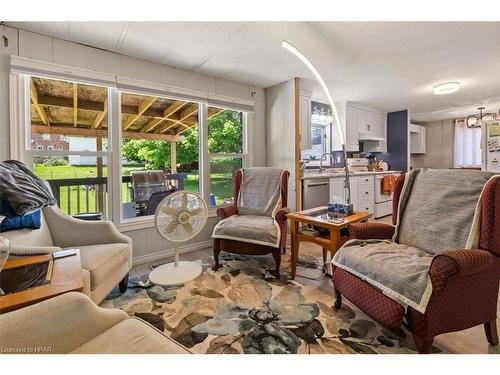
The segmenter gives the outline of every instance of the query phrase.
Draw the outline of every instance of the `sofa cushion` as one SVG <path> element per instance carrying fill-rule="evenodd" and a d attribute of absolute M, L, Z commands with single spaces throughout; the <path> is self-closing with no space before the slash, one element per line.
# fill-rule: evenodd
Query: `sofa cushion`
<path fill-rule="evenodd" d="M 267 216 L 245 215 L 233 215 L 219 222 L 215 227 L 213 233 L 213 238 L 226 239 L 274 247 L 279 247 L 280 239 L 280 231 L 279 226 L 273 218 Z"/>
<path fill-rule="evenodd" d="M 189 354 L 189 351 L 147 323 L 137 318 L 130 318 L 117 324 L 73 351 L 73 353 L 88 354 Z"/>
<path fill-rule="evenodd" d="M 93 290 L 105 279 L 124 262 L 128 262 L 129 252 L 128 243 L 112 243 L 110 244 L 102 244 L 86 246 L 77 246 L 80 252 L 82 268 L 90 272 L 91 286 L 91 290 Z"/>
<path fill-rule="evenodd" d="M 432 286 L 428 272 L 432 263 L 433 255 L 421 249 L 384 240 L 351 240 L 346 243 L 336 254 L 332 262 L 335 266 L 343 269 L 366 281 L 403 306 L 410 306 L 424 313 L 432 291 Z"/>

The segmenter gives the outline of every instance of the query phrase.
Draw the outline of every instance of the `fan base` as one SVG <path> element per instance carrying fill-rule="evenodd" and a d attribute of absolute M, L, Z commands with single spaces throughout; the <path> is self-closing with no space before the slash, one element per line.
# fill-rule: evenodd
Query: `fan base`
<path fill-rule="evenodd" d="M 149 280 L 154 284 L 162 286 L 168 286 L 181 285 L 199 276 L 202 272 L 202 267 L 198 263 L 185 261 L 179 261 L 176 268 L 174 262 L 160 266 L 153 270 L 149 275 Z"/>

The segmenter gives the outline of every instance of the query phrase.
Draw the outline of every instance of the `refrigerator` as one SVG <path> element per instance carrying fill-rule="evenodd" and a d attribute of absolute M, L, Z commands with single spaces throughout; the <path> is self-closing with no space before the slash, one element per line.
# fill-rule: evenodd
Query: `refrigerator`
<path fill-rule="evenodd" d="M 500 120 L 495 120 L 493 121 L 483 122 L 481 127 L 482 137 L 482 161 L 481 170 L 490 172 L 500 173 Z"/>

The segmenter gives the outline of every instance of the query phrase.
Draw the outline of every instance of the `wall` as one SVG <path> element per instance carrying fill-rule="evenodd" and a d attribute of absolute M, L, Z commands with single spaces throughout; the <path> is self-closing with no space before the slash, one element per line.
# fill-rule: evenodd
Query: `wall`
<path fill-rule="evenodd" d="M 434 168 L 445 169 L 453 167 L 453 157 L 454 133 L 455 119 L 447 119 L 449 120 L 436 121 L 425 123 L 418 123 L 426 127 L 426 154 L 417 154 L 411 155 L 411 164 L 412 168 Z"/>
<path fill-rule="evenodd" d="M 293 212 L 295 209 L 295 104 L 294 100 L 295 96 L 295 85 L 294 80 L 290 80 L 281 84 L 271 87 L 265 89 L 266 105 L 266 125 L 267 143 L 266 147 L 267 153 L 267 165 L 288 170 L 290 173 L 288 195 L 288 206 Z"/>
<path fill-rule="evenodd" d="M 378 154 L 379 160 L 383 160 L 387 162 L 390 170 L 408 171 L 409 165 L 409 117 L 408 110 L 401 110 L 403 111 L 389 112 L 387 115 L 387 153 L 382 153 Z"/>
<path fill-rule="evenodd" d="M 253 99 L 255 103 L 255 109 L 248 133 L 248 166 L 266 166 L 265 101 L 265 94 L 264 89 L 241 83 L 226 80 L 213 76 L 209 76 L 146 61 L 34 33 L 7 27 L 0 27 L 0 34 L 9 38 L 9 47 L 0 49 L 0 160 L 6 159 L 10 156 L 9 145 L 9 62 L 8 55 L 17 55 L 37 60 L 98 71 L 140 80 L 163 84 L 246 100 Z M 146 261 L 162 255 L 157 253 L 172 247 L 159 236 L 154 228 L 149 228 L 130 231 L 126 233 L 134 239 L 134 257 L 142 261 Z M 209 239 L 216 219 L 210 218 L 204 231 L 188 244 L 194 244 L 202 241 L 205 246 Z"/>

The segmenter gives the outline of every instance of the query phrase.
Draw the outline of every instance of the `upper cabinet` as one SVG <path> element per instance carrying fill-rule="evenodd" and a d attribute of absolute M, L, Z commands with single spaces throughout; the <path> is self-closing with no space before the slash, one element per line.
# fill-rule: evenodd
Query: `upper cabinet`
<path fill-rule="evenodd" d="M 410 135 L 410 154 L 426 154 L 426 130 L 425 126 L 411 124 L 409 125 Z"/>
<path fill-rule="evenodd" d="M 347 151 L 360 151 L 360 147 L 359 142 L 363 142 L 363 151 L 368 152 L 387 152 L 387 116 L 385 112 L 375 109 L 357 105 L 357 104 L 348 102 L 346 108 L 346 145 Z"/>
<path fill-rule="evenodd" d="M 311 149 L 311 104 L 312 92 L 304 90 L 299 90 L 299 107 L 300 129 L 300 149 Z"/>

